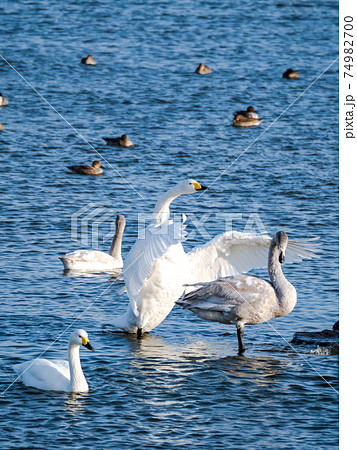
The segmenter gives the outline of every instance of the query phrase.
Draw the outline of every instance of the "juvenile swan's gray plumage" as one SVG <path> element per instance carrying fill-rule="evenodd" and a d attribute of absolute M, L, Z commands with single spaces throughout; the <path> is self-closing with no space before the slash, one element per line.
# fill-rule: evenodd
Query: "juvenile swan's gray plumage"
<path fill-rule="evenodd" d="M 285 252 L 288 242 L 288 238 L 285 232 L 279 231 L 273 238 L 269 247 L 268 268 L 271 283 L 254 276 L 240 275 L 221 278 L 212 282 L 197 284 L 200 288 L 185 295 L 182 300 L 177 301 L 176 303 L 190 310 L 203 319 L 228 324 L 236 324 L 239 348 L 239 355 L 243 354 L 245 350 L 243 342 L 243 331 L 244 325 L 251 325 L 261 323 L 276 317 L 280 317 L 289 314 L 295 307 L 297 296 L 294 286 L 288 282 L 282 271 L 281 266 L 285 259 Z"/>

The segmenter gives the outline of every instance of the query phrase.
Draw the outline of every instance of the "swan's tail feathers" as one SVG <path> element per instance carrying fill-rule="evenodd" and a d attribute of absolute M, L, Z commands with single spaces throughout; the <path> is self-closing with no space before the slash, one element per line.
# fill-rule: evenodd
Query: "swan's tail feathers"
<path fill-rule="evenodd" d="M 137 333 L 138 327 L 135 325 L 130 324 L 125 321 L 125 317 L 123 316 L 118 316 L 111 321 L 103 323 L 102 322 L 102 327 L 104 331 L 116 332 L 120 331 L 128 333 Z"/>
<path fill-rule="evenodd" d="M 212 293 L 215 289 L 214 284 L 210 283 L 204 283 L 203 285 L 195 284 L 200 287 L 198 287 L 188 292 L 180 299 L 175 303 L 177 304 L 185 309 L 190 309 L 196 306 L 203 301 L 207 303 L 207 299 L 212 295 Z"/>
<path fill-rule="evenodd" d="M 114 327 L 115 329 L 127 332 L 128 333 L 136 333 L 138 328 L 137 319 L 132 309 L 129 305 L 125 313 L 121 315 L 119 315 L 115 317 L 111 320 L 107 322 L 102 324 L 102 325 Z"/>

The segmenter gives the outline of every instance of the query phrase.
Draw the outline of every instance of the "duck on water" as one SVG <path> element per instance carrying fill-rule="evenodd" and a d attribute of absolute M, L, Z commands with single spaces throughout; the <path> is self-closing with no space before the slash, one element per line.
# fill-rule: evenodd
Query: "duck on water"
<path fill-rule="evenodd" d="M 253 118 L 258 119 L 259 117 L 253 106 L 249 106 L 246 111 L 237 111 L 234 115 L 234 116 L 241 115 L 245 118 Z"/>
<path fill-rule="evenodd" d="M 112 145 L 125 147 L 129 147 L 133 145 L 133 142 L 128 138 L 126 134 L 124 134 L 119 137 L 109 138 L 102 138 L 108 143 L 106 144 Z"/>
<path fill-rule="evenodd" d="M 80 174 L 83 175 L 92 175 L 96 176 L 102 174 L 103 172 L 103 166 L 102 166 L 100 161 L 94 161 L 91 166 L 87 165 L 79 165 L 67 166 L 68 169 L 74 173 Z"/>

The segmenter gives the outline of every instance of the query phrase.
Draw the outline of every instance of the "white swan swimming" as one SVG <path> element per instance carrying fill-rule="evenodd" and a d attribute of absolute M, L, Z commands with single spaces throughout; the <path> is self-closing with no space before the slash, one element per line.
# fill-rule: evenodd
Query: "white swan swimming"
<path fill-rule="evenodd" d="M 80 361 L 79 352 L 80 346 L 84 346 L 90 350 L 95 351 L 89 342 L 88 336 L 86 331 L 81 329 L 76 329 L 70 336 L 68 347 L 68 361 L 64 360 L 58 360 L 36 359 L 20 364 L 14 365 L 13 368 L 25 385 L 37 388 L 43 390 L 48 390 L 68 392 L 88 392 L 88 385 L 82 370 Z"/>
<path fill-rule="evenodd" d="M 275 234 L 269 247 L 268 268 L 271 283 L 255 276 L 239 275 L 231 277 L 221 278 L 213 282 L 196 284 L 199 288 L 187 294 L 175 303 L 193 312 L 199 317 L 205 320 L 219 322 L 225 324 L 235 324 L 237 328 L 239 355 L 243 355 L 245 348 L 243 342 L 243 331 L 244 325 L 252 325 L 261 323 L 277 317 L 285 316 L 293 310 L 296 304 L 297 296 L 295 288 L 285 277 L 280 266 L 284 262 L 288 238 L 285 232 L 281 231 Z"/>
<path fill-rule="evenodd" d="M 155 208 L 153 221 L 145 230 L 145 237 L 137 240 L 125 260 L 123 272 L 124 279 L 130 301 L 125 314 L 116 318 L 109 324 L 117 328 L 130 333 L 136 333 L 140 336 L 143 332 L 152 330 L 164 320 L 185 290 L 185 285 L 216 280 L 217 278 L 247 272 L 254 268 L 266 268 L 268 251 L 271 239 L 268 235 L 259 236 L 234 232 L 225 232 L 202 246 L 186 254 L 181 243 L 184 239 L 184 230 L 169 220 L 170 213 L 169 206 L 174 199 L 183 194 L 190 194 L 206 189 L 194 180 L 187 180 L 179 183 L 164 194 L 158 201 Z M 296 262 L 315 256 L 313 252 L 315 246 L 308 240 L 289 240 L 287 262 Z"/>
<path fill-rule="evenodd" d="M 123 262 L 121 252 L 122 239 L 125 226 L 125 219 L 123 215 L 119 215 L 116 219 L 116 229 L 110 249 L 109 254 L 101 251 L 89 250 L 78 250 L 67 254 L 63 257 L 58 258 L 63 262 L 65 270 L 89 272 L 112 271 L 117 271 L 123 267 Z"/>

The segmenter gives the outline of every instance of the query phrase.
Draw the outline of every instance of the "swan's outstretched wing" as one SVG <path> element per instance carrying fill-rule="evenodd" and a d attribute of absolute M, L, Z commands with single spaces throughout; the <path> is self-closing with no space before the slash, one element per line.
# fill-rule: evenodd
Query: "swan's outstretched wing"
<path fill-rule="evenodd" d="M 172 221 L 167 221 L 160 225 L 149 225 L 145 230 L 145 234 L 142 239 L 139 237 L 125 259 L 124 264 L 123 275 L 128 294 L 130 299 L 130 303 L 135 315 L 139 314 L 137 307 L 137 300 L 140 292 L 145 282 L 150 276 L 154 267 L 155 261 L 165 255 L 172 246 L 177 245 L 182 245 L 181 242 L 184 239 L 185 233 L 183 225 Z"/>
<path fill-rule="evenodd" d="M 255 235 L 234 231 L 221 234 L 201 247 L 194 249 L 188 254 L 191 276 L 188 284 L 200 283 L 207 281 L 212 281 L 219 278 L 248 272 L 249 270 L 267 267 L 268 251 L 270 245 L 271 239 L 268 235 Z M 304 259 L 310 259 L 317 256 L 315 253 L 318 249 L 315 239 L 307 239 L 295 240 L 289 239 L 286 253 L 286 263 L 300 262 Z M 187 291 L 193 289 L 189 287 Z"/>

